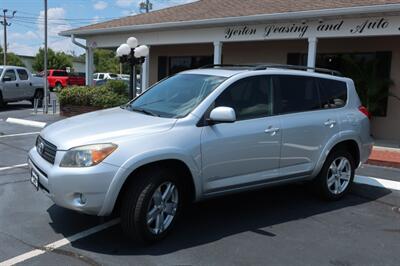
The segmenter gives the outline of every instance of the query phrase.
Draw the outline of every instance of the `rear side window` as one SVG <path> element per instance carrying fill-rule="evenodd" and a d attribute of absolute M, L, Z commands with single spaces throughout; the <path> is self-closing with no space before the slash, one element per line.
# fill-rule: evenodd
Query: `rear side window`
<path fill-rule="evenodd" d="M 54 71 L 53 74 L 53 76 L 67 76 L 67 73 L 63 71 Z"/>
<path fill-rule="evenodd" d="M 237 120 L 244 120 L 264 117 L 272 115 L 272 87 L 270 83 L 270 77 L 266 76 L 254 76 L 239 80 L 231 85 L 216 99 L 215 104 L 216 107 L 223 106 L 230 107 L 235 110 Z"/>
<path fill-rule="evenodd" d="M 28 74 L 26 70 L 22 69 L 17 69 L 17 72 L 20 80 L 28 80 Z"/>
<path fill-rule="evenodd" d="M 318 79 L 320 89 L 322 106 L 324 109 L 333 108 L 339 108 L 345 106 L 345 105 L 347 101 L 347 86 L 345 82 L 335 80 L 323 79 Z"/>
<path fill-rule="evenodd" d="M 280 114 L 309 111 L 316 110 L 321 108 L 319 93 L 316 80 L 315 78 L 302 76 L 282 75 L 277 76 L 273 76 L 273 83 L 275 98 L 275 107 L 274 114 Z"/>

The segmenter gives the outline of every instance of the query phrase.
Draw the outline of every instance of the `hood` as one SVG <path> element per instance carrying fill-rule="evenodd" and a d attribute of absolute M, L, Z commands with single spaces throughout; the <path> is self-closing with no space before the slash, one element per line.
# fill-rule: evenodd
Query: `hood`
<path fill-rule="evenodd" d="M 117 143 L 128 138 L 158 133 L 169 130 L 174 126 L 176 119 L 162 118 L 148 115 L 136 112 L 130 111 L 118 107 L 116 108 L 108 109 L 76 116 L 59 121 L 50 125 L 43 129 L 40 135 L 46 140 L 57 146 L 58 150 L 67 150 L 73 147 L 90 144 L 113 142 Z"/>

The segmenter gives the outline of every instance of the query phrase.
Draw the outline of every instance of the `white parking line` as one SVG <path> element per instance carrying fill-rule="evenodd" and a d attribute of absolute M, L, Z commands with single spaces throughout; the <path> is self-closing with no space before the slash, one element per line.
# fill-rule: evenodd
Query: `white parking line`
<path fill-rule="evenodd" d="M 47 123 L 41 122 L 30 120 L 22 119 L 12 118 L 8 118 L 7 117 L 6 122 L 10 123 L 17 124 L 34 127 L 43 128 L 47 125 L 45 124 Z"/>
<path fill-rule="evenodd" d="M 106 229 L 119 223 L 121 219 L 117 218 L 107 222 L 81 232 L 66 238 L 57 241 L 49 244 L 45 246 L 41 249 L 36 249 L 25 253 L 5 261 L 0 262 L 0 266 L 5 266 L 14 265 L 22 262 L 45 253 L 69 244 L 74 241 L 81 239 Z"/>
<path fill-rule="evenodd" d="M 26 133 L 11 134 L 7 135 L 0 135 L 0 138 L 4 138 L 11 137 L 21 136 L 32 135 L 38 134 L 41 132 L 28 132 Z"/>
<path fill-rule="evenodd" d="M 356 175 L 354 179 L 354 181 L 355 183 L 364 184 L 377 187 L 395 190 L 400 190 L 400 182 L 384 179 L 372 177 L 362 176 Z"/>
<path fill-rule="evenodd" d="M 22 168 L 28 166 L 28 165 L 26 162 L 25 164 L 21 164 L 10 166 L 4 167 L 0 167 L 0 171 L 2 171 L 18 168 Z"/>

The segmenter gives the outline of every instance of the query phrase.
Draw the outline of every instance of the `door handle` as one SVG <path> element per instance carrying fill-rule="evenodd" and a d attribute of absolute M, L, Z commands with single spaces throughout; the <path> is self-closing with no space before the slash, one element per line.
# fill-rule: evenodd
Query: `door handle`
<path fill-rule="evenodd" d="M 268 129 L 264 130 L 264 132 L 268 134 L 271 133 L 272 136 L 276 135 L 277 132 L 279 132 L 280 128 L 269 127 Z"/>
<path fill-rule="evenodd" d="M 16 83 L 16 87 L 19 87 L 19 85 L 20 84 Z"/>
<path fill-rule="evenodd" d="M 334 120 L 329 119 L 325 122 L 324 123 L 325 126 L 330 126 L 328 127 L 333 128 L 337 122 Z"/>

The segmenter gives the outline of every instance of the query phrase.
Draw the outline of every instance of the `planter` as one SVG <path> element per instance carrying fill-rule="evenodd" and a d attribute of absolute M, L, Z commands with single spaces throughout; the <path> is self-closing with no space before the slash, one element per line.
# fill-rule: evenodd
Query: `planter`
<path fill-rule="evenodd" d="M 70 117 L 86 113 L 95 111 L 103 109 L 101 107 L 85 106 L 66 105 L 61 105 L 60 108 L 60 115 L 66 117 Z"/>

